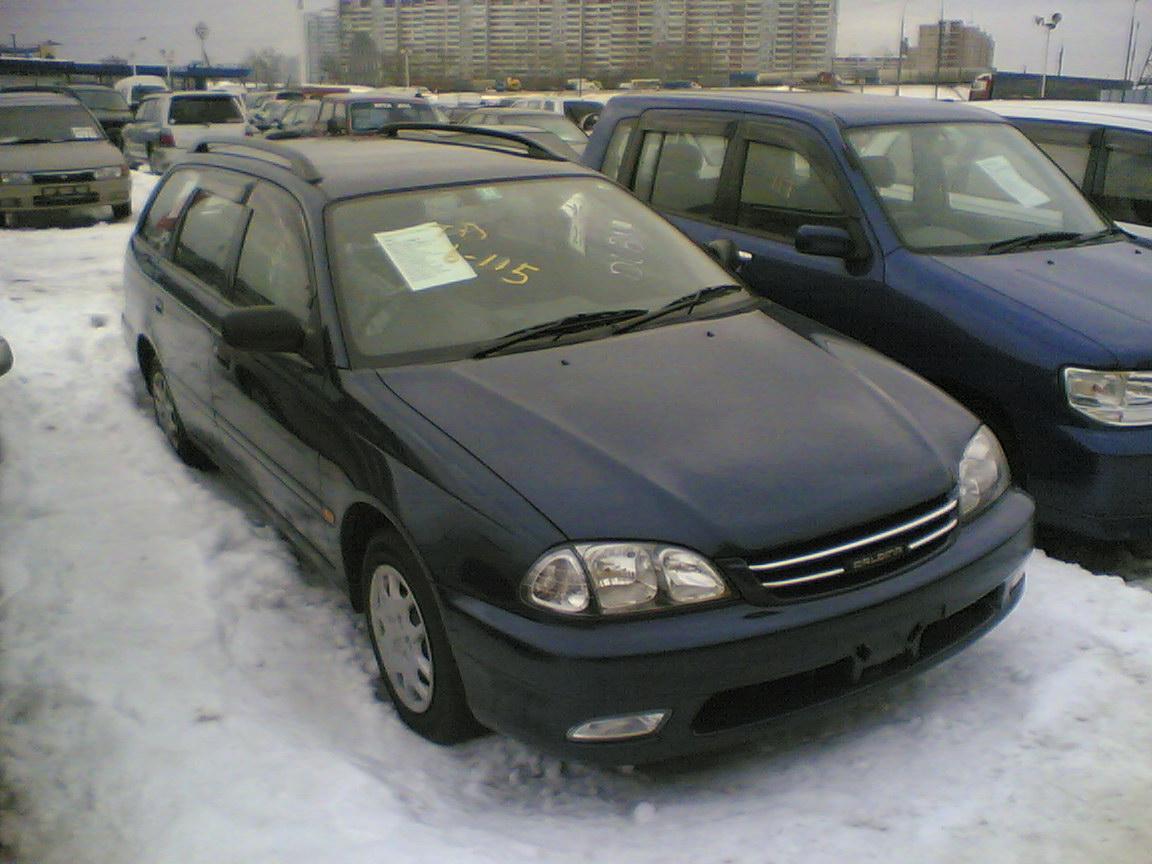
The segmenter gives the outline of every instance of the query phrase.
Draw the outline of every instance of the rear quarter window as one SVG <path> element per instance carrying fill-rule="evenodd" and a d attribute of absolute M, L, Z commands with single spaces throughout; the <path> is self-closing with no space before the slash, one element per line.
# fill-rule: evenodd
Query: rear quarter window
<path fill-rule="evenodd" d="M 138 233 L 140 237 L 160 249 L 166 248 L 178 222 L 179 216 L 188 199 L 195 190 L 199 180 L 199 174 L 192 170 L 178 170 L 168 177 L 157 192 L 144 218 L 140 223 Z"/>

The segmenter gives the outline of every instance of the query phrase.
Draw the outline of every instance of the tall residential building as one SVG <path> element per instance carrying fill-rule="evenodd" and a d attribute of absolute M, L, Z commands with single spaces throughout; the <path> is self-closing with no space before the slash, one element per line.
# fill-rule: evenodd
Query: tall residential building
<path fill-rule="evenodd" d="M 310 13 L 305 15 L 306 43 L 306 58 L 305 81 L 322 82 L 327 80 L 329 71 L 337 71 L 335 77 L 339 78 L 338 69 L 341 50 L 341 32 L 339 15 L 333 12 Z"/>
<path fill-rule="evenodd" d="M 613 77 L 700 77 L 764 71 L 803 73 L 830 68 L 834 51 L 839 0 L 523 0 L 340 0 L 341 37 L 346 65 L 355 33 L 369 32 L 387 70 L 405 56 L 415 76 L 426 75 L 443 79 Z"/>
<path fill-rule="evenodd" d="M 960 19 L 919 26 L 919 42 L 908 54 L 909 64 L 921 78 L 931 78 L 938 68 L 952 77 L 971 78 L 970 71 L 985 71 L 992 68 L 995 44 L 993 39 L 978 27 L 964 24 Z"/>

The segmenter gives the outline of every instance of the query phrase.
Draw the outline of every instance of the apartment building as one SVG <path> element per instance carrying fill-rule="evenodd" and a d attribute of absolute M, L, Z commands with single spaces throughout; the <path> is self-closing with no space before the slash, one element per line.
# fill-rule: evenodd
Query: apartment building
<path fill-rule="evenodd" d="M 838 0 L 557 0 L 339 0 L 343 48 L 346 55 L 355 33 L 368 33 L 384 57 L 406 56 L 414 70 L 449 79 L 520 77 L 695 77 L 766 71 L 802 73 L 829 68 L 834 53 Z"/>
<path fill-rule="evenodd" d="M 992 37 L 976 26 L 966 24 L 960 20 L 947 20 L 933 24 L 921 25 L 919 29 L 918 44 L 909 51 L 908 58 L 909 65 L 915 74 L 926 80 L 934 76 L 939 68 L 943 77 L 970 80 L 974 73 L 992 69 L 995 43 Z"/>

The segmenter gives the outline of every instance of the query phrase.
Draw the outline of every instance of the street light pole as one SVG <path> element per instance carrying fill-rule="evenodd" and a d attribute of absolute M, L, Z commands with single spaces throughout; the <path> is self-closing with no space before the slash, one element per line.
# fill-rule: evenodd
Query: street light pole
<path fill-rule="evenodd" d="M 900 21 L 900 30 L 898 46 L 897 75 L 895 93 L 896 97 L 901 95 L 901 90 L 902 70 L 904 54 L 905 29 L 906 21 L 907 1 L 905 2 L 902 11 Z"/>
<path fill-rule="evenodd" d="M 137 75 L 137 68 L 136 59 L 137 47 L 141 42 L 146 41 L 147 37 L 145 36 L 141 36 L 136 39 L 131 52 L 132 68 L 132 74 L 133 76 Z"/>
<path fill-rule="evenodd" d="M 1052 32 L 1063 18 L 1060 12 L 1055 12 L 1046 19 L 1042 16 L 1035 16 L 1034 21 L 1036 25 L 1045 28 L 1045 43 L 1043 59 L 1043 66 L 1041 79 L 1040 98 L 1042 99 L 1046 98 L 1046 90 L 1049 56 L 1050 41 Z"/>
<path fill-rule="evenodd" d="M 1133 71 L 1134 57 L 1134 51 L 1135 47 L 1134 42 L 1136 30 L 1136 12 L 1138 0 L 1133 0 L 1129 31 L 1126 45 L 1125 60 L 1123 79 L 1128 82 Z"/>

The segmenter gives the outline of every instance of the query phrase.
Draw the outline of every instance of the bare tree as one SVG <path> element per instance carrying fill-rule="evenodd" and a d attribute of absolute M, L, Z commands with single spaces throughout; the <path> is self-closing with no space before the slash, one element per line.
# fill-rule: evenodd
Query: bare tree
<path fill-rule="evenodd" d="M 273 86 L 286 82 L 291 73 L 291 59 L 272 48 L 264 48 L 257 51 L 249 51 L 244 60 L 244 65 L 250 68 L 252 78 L 258 83 Z"/>

